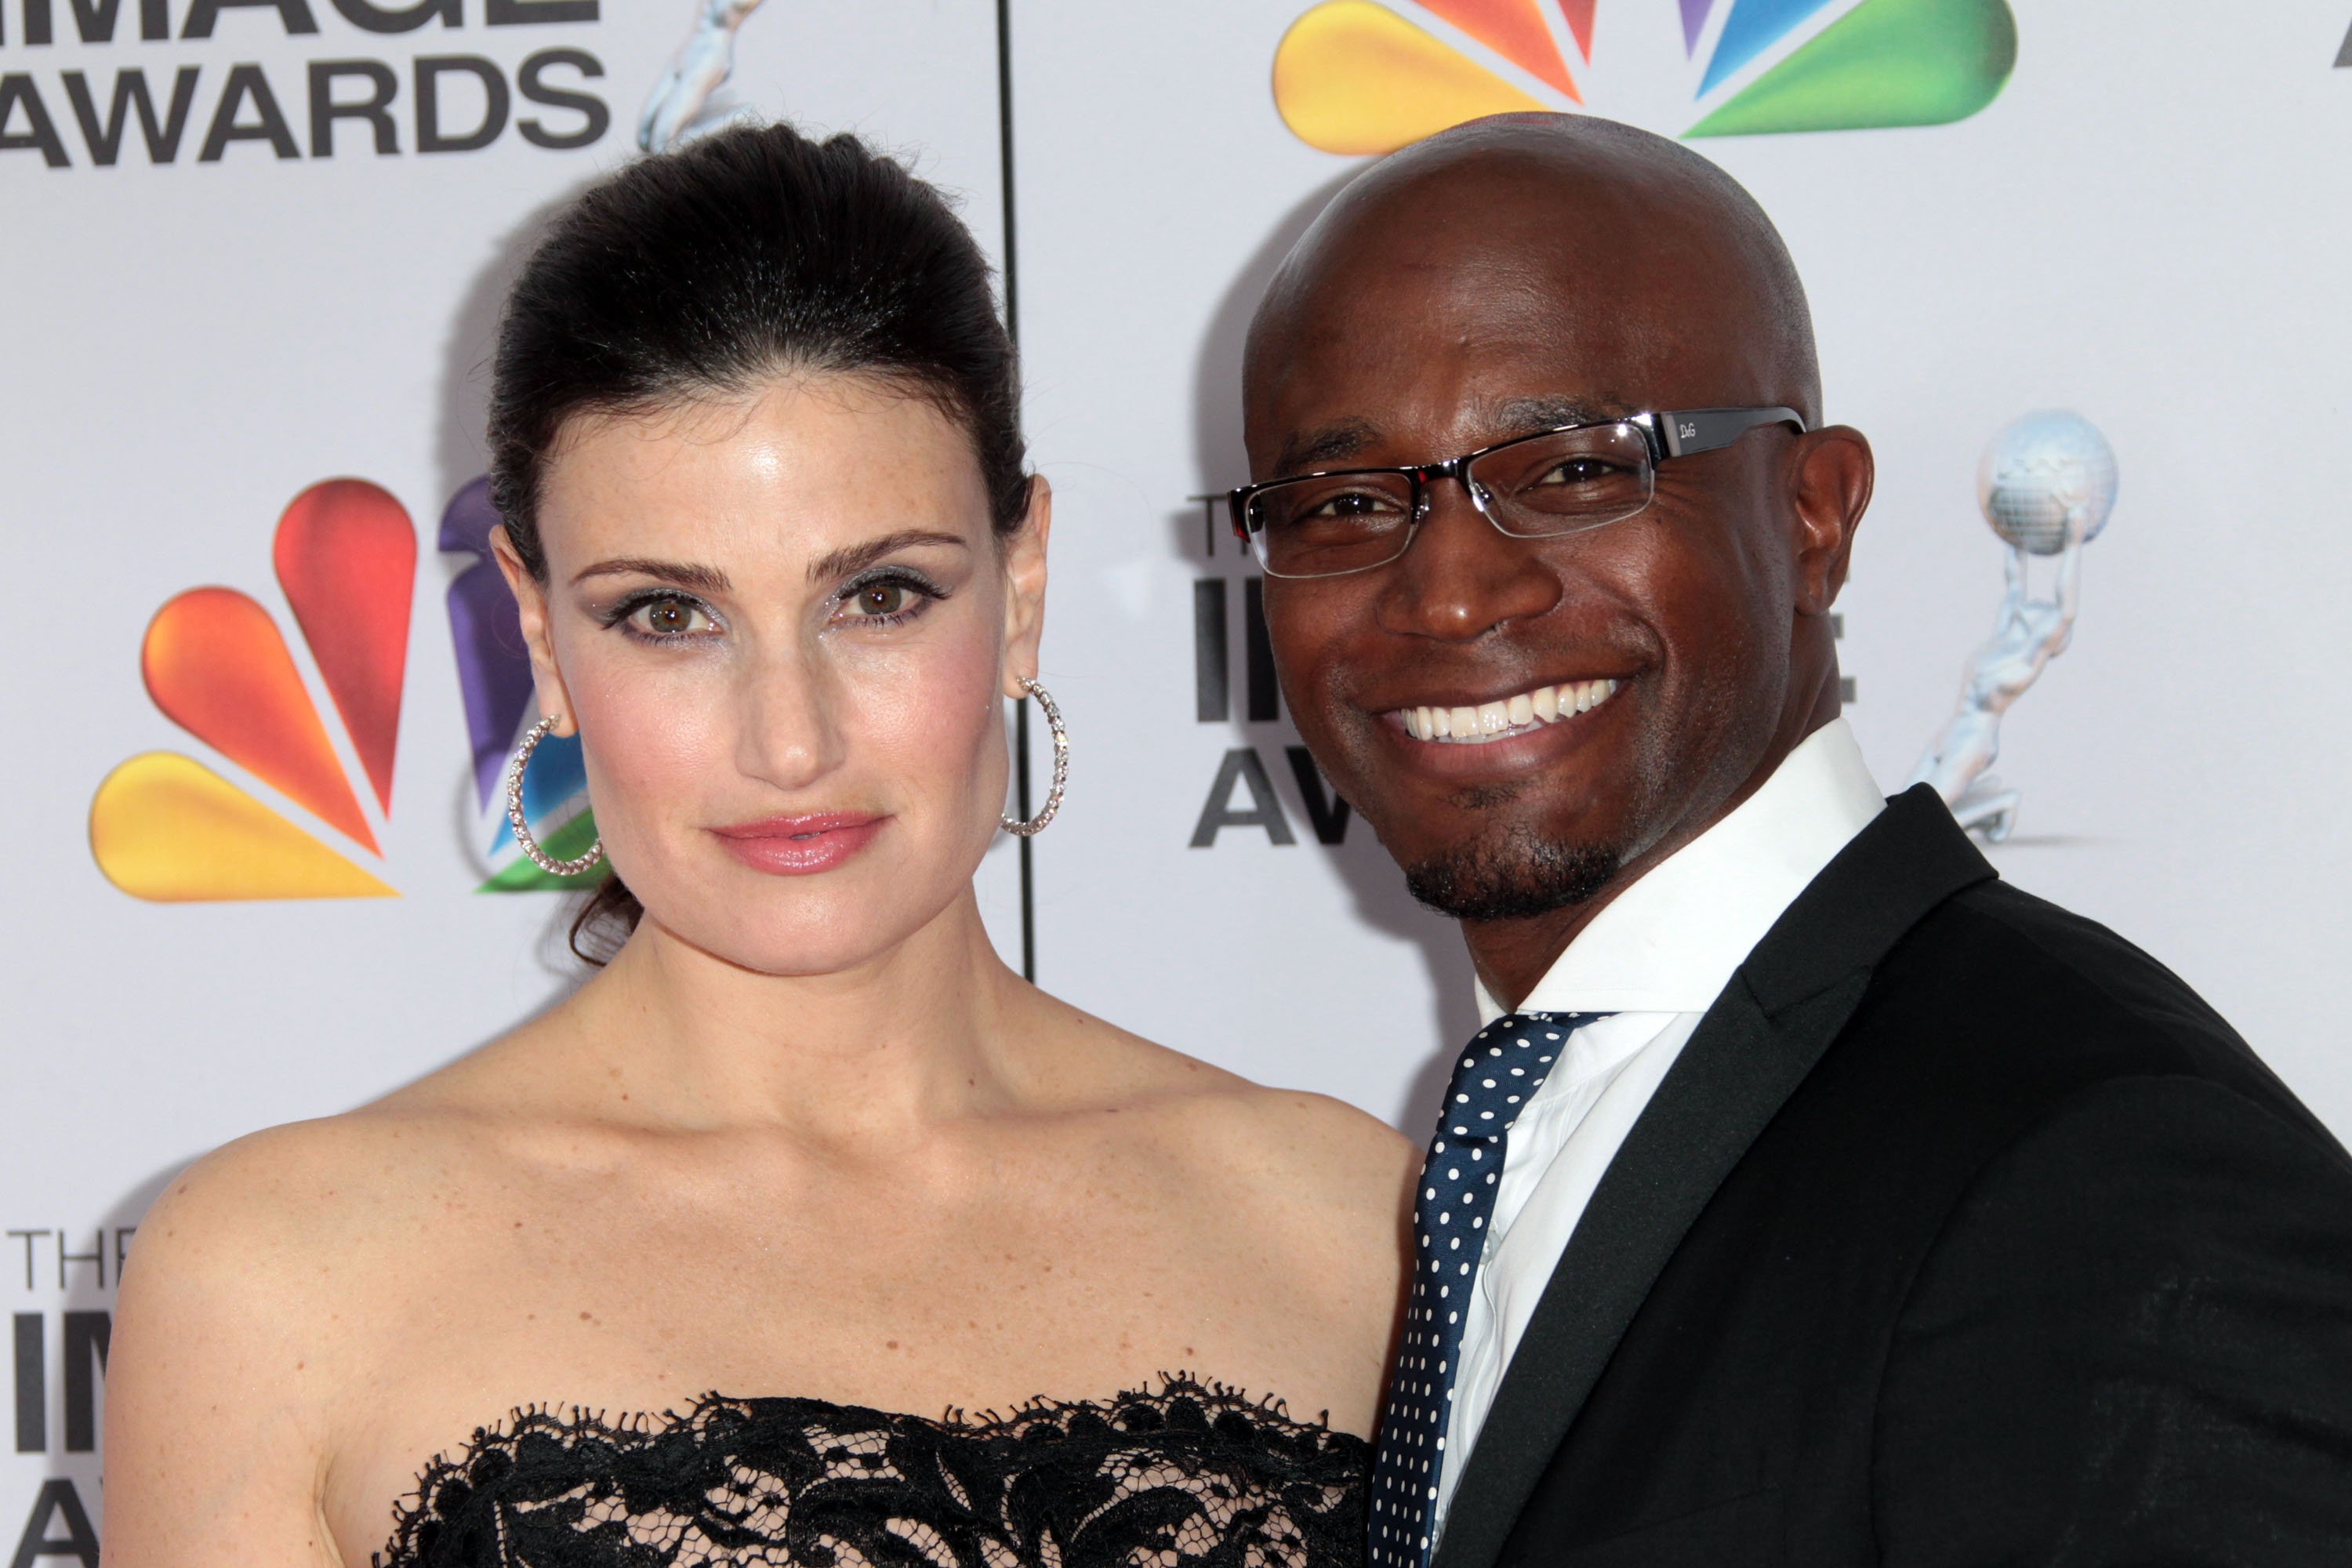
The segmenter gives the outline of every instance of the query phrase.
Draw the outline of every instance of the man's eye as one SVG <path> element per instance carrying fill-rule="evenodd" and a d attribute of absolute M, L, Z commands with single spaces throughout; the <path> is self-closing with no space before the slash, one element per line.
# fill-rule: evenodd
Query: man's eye
<path fill-rule="evenodd" d="M 1391 503 L 1387 497 L 1377 492 L 1356 491 L 1340 493 L 1328 498 L 1314 508 L 1308 515 L 1337 518 L 1355 518 L 1376 515 L 1391 509 Z"/>
<path fill-rule="evenodd" d="M 691 635 L 709 629 L 712 624 L 707 613 L 688 600 L 662 597 L 638 605 L 630 617 L 640 632 L 652 637 L 667 638 Z"/>
<path fill-rule="evenodd" d="M 1545 473 L 1537 482 L 1540 484 L 1562 484 L 1569 485 L 1590 484 L 1608 479 L 1622 470 L 1617 466 L 1598 458 L 1576 458 L 1562 462 Z"/>

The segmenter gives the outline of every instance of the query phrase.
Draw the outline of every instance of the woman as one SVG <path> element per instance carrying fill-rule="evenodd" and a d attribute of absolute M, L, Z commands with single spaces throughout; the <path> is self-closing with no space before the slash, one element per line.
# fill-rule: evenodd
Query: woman
<path fill-rule="evenodd" d="M 623 171 L 565 215 L 516 285 L 501 335 L 491 418 L 500 562 L 519 598 L 545 720 L 582 738 L 596 819 L 615 873 L 593 910 L 628 932 L 608 965 L 551 1013 L 373 1106 L 243 1140 L 194 1167 L 145 1220 L 120 1302 L 107 1428 L 109 1568 L 926 1563 L 982 1567 L 1156 1559 L 1320 1565 L 1355 1560 L 1375 1402 L 1393 1324 L 1410 1148 L 1370 1119 L 1314 1096 L 1262 1089 L 1081 1014 L 1024 984 L 991 951 L 971 888 L 1008 779 L 1001 706 L 1036 669 L 1050 500 L 1022 464 L 1015 366 L 976 247 L 933 191 L 847 137 L 817 144 L 775 127 L 727 132 Z"/>

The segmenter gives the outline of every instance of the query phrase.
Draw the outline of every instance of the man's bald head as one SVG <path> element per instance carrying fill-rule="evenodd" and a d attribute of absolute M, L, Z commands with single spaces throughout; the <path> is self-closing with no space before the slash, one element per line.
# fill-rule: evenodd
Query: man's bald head
<path fill-rule="evenodd" d="M 1869 448 L 1857 431 L 1820 425 L 1820 386 L 1808 309 L 1787 249 L 1756 203 L 1720 170 L 1675 142 L 1591 117 L 1517 115 L 1475 121 L 1416 144 L 1373 167 L 1333 201 L 1285 261 L 1253 325 L 1245 366 L 1244 437 L 1256 480 L 1386 468 L 1389 479 L 1318 481 L 1297 527 L 1403 530 L 1391 560 L 1342 575 L 1266 578 L 1264 603 L 1281 684 L 1302 735 L 1335 786 L 1401 863 L 1417 897 L 1462 919 L 1490 989 L 1517 998 L 1592 910 L 1745 798 L 1841 700 L 1831 613 L 1872 483 Z M 1562 532 L 1513 526 L 1487 480 L 1559 498 L 1589 485 L 1646 486 L 1645 498 L 1601 526 Z M 1661 451 L 1664 416 L 1712 409 L 1754 410 L 1759 422 L 1724 447 Z M 1572 426 L 1619 427 L 1589 446 L 1512 446 Z M 1485 471 L 1428 468 L 1501 447 L 1522 455 Z M 1395 504 L 1398 468 L 1413 474 L 1411 511 Z"/>
<path fill-rule="evenodd" d="M 1809 307 L 1792 260 L 1776 228 L 1748 193 L 1718 167 L 1675 141 L 1591 116 L 1526 113 L 1476 120 L 1422 141 L 1385 159 L 1347 187 L 1303 236 L 1278 271 L 1251 325 L 1244 374 L 1244 404 L 1256 410 L 1300 355 L 1311 355 L 1326 324 L 1318 307 L 1332 294 L 1359 291 L 1376 275 L 1418 274 L 1441 309 L 1446 296 L 1486 290 L 1546 294 L 1557 311 L 1616 319 L 1616 338 L 1632 353 L 1623 372 L 1701 347 L 1724 363 L 1721 391 L 1683 404 L 1786 405 L 1820 423 L 1820 378 Z M 1612 388 L 1641 400 L 1632 385 Z"/>

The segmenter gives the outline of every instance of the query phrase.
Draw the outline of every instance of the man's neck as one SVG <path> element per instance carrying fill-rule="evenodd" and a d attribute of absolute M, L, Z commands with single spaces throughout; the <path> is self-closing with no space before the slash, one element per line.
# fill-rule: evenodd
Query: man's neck
<path fill-rule="evenodd" d="M 1522 1005 L 1572 942 L 1612 900 L 1754 795 L 1807 737 L 1839 716 L 1833 664 L 1825 691 L 1796 722 L 1785 722 L 1764 758 L 1738 786 L 1709 808 L 1694 811 L 1652 839 L 1648 846 L 1624 860 L 1595 894 L 1572 904 L 1525 919 L 1459 922 L 1478 978 L 1489 995 L 1511 1011 Z"/>
<path fill-rule="evenodd" d="M 1537 916 L 1509 921 L 1465 921 L 1459 922 L 1479 982 L 1506 1011 L 1516 1011 L 1577 936 L 1614 896 L 1636 879 L 1621 871 L 1602 890 L 1583 901 Z"/>

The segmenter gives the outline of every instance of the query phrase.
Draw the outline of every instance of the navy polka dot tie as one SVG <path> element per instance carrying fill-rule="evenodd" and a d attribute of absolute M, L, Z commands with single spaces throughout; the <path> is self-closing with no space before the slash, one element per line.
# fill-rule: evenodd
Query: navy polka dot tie
<path fill-rule="evenodd" d="M 1433 1551 L 1439 1480 L 1465 1319 L 1493 1210 L 1508 1130 L 1566 1047 L 1570 1032 L 1609 1014 L 1508 1014 L 1477 1034 L 1453 1071 L 1438 1130 L 1425 1161 L 1415 1203 L 1415 1274 L 1378 1447 L 1370 1507 L 1369 1562 L 1372 1568 L 1424 1568 Z"/>

